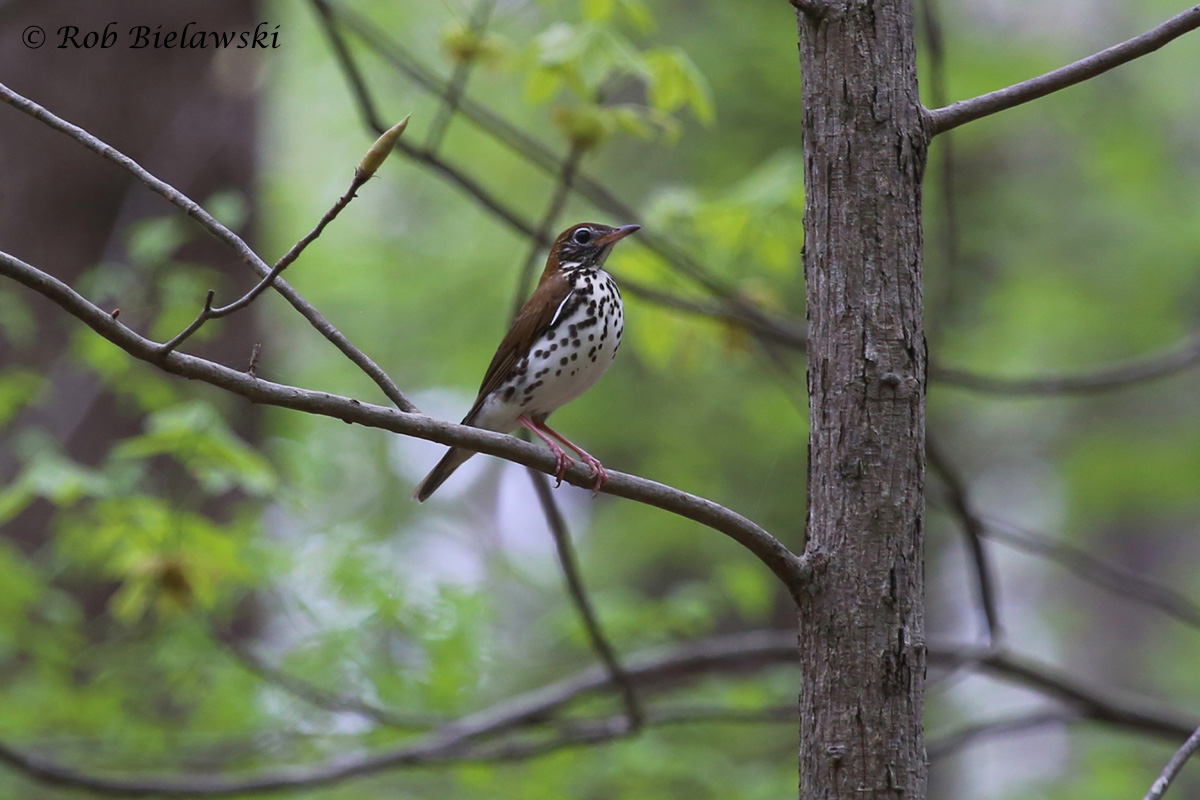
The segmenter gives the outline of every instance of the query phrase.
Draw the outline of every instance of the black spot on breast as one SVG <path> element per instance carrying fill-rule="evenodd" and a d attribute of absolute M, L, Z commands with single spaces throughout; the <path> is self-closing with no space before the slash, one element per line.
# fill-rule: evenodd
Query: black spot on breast
<path fill-rule="evenodd" d="M 550 345 L 549 351 L 547 351 L 547 353 L 552 352 L 558 349 L 558 347 L 557 343 Z"/>
<path fill-rule="evenodd" d="M 555 376 L 557 377 L 561 376 L 562 372 L 562 369 L 557 369 L 555 372 Z"/>
<path fill-rule="evenodd" d="M 578 353 L 572 353 L 570 356 L 570 360 L 573 361 L 577 360 Z"/>
<path fill-rule="evenodd" d="M 508 386 L 503 393 L 503 400 L 507 402 L 511 400 L 515 392 L 515 386 Z"/>
<path fill-rule="evenodd" d="M 590 342 L 595 340 L 595 335 L 593 334 L 589 334 L 588 337 L 588 341 Z"/>
<path fill-rule="evenodd" d="M 566 366 L 570 360 L 565 356 L 560 359 L 560 365 L 562 366 Z"/>
<path fill-rule="evenodd" d="M 581 341 L 579 338 L 575 338 L 572 342 L 572 346 L 576 348 L 577 348 L 581 347 Z"/>

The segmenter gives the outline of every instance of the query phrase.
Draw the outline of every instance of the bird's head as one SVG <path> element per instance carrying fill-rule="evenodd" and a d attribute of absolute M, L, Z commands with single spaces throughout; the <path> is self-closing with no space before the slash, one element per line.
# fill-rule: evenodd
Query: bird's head
<path fill-rule="evenodd" d="M 547 272 L 554 270 L 597 269 L 602 267 L 613 247 L 617 242 L 640 229 L 639 225 L 634 224 L 617 227 L 596 223 L 580 223 L 570 227 L 558 236 L 551 248 L 547 266 Z"/>

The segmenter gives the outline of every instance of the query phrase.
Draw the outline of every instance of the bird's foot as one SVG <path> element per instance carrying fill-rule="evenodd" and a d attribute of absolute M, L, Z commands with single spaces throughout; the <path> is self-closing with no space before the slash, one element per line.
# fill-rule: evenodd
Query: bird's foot
<path fill-rule="evenodd" d="M 562 484 L 565 473 L 574 462 L 566 453 L 562 448 L 551 442 L 549 442 L 551 449 L 556 459 L 556 470 L 555 475 L 556 481 L 555 488 L 559 488 Z"/>
<path fill-rule="evenodd" d="M 580 454 L 582 461 L 589 467 L 595 480 L 593 488 L 593 497 L 597 496 L 601 488 L 608 482 L 609 478 L 607 471 L 599 460 L 585 452 Z"/>

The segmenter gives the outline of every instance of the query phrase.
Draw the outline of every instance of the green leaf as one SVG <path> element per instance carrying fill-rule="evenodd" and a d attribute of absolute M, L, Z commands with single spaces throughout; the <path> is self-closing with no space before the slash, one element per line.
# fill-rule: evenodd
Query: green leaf
<path fill-rule="evenodd" d="M 616 0 L 582 0 L 580 7 L 584 19 L 599 21 L 607 21 L 611 16 L 616 7 Z"/>
<path fill-rule="evenodd" d="M 23 511 L 35 499 L 45 499 L 58 506 L 71 506 L 83 498 L 104 496 L 109 490 L 109 484 L 100 473 L 82 467 L 50 450 L 43 450 L 33 454 L 19 477 L 0 493 L 0 523 L 7 522 Z"/>
<path fill-rule="evenodd" d="M 36 329 L 33 315 L 28 305 L 18 292 L 12 291 L 7 288 L 0 288 L 0 333 L 15 346 L 22 349 L 27 348 L 32 342 Z"/>
<path fill-rule="evenodd" d="M 170 455 L 179 460 L 210 493 L 219 494 L 236 487 L 252 495 L 259 496 L 269 494 L 276 486 L 276 475 L 268 462 L 255 450 L 243 442 L 227 428 L 223 420 L 210 405 L 198 401 L 168 408 L 152 415 L 147 421 L 148 433 L 127 440 L 114 449 L 114 457 L 126 459 L 144 459 L 160 455 Z"/>
<path fill-rule="evenodd" d="M 0 376 L 0 424 L 6 423 L 18 412 L 25 407 L 36 397 L 42 386 L 43 377 L 33 371 L 21 369 L 13 369 Z M 4 313 L 0 308 L 0 314 Z"/>
<path fill-rule="evenodd" d="M 706 124 L 711 124 L 715 118 L 715 109 L 711 89 L 699 69 L 683 50 L 676 48 L 662 48 L 645 53 L 645 62 L 650 69 L 649 94 L 652 107 L 665 112 L 673 112 L 685 106 L 690 108 L 697 119 Z"/>
<path fill-rule="evenodd" d="M 247 221 L 249 214 L 249 205 L 243 192 L 235 190 L 225 190 L 209 196 L 204 205 L 211 215 L 228 228 L 235 231 L 242 227 Z"/>
<path fill-rule="evenodd" d="M 145 266 L 157 264 L 167 261 L 172 255 L 190 236 L 184 220 L 178 216 L 171 215 L 139 220 L 131 224 L 128 229 L 127 247 L 130 259 L 136 264 Z"/>

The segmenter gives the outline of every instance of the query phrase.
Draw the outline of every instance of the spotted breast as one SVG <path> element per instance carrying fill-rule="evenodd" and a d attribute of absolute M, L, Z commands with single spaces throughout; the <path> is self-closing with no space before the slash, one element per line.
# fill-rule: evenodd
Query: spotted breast
<path fill-rule="evenodd" d="M 565 230 L 553 244 L 537 289 L 520 311 L 493 358 L 474 404 L 462 423 L 505 433 L 523 424 L 541 438 L 557 457 L 559 482 L 571 461 L 557 442 L 571 448 L 593 472 L 597 491 L 608 478 L 601 462 L 545 424 L 550 414 L 590 389 L 613 362 L 623 334 L 624 316 L 621 294 L 613 278 L 602 268 L 616 242 L 639 229 L 636 224 L 616 228 L 596 223 L 581 223 Z M 416 489 L 415 497 L 423 502 L 473 452 L 453 447 Z"/>

